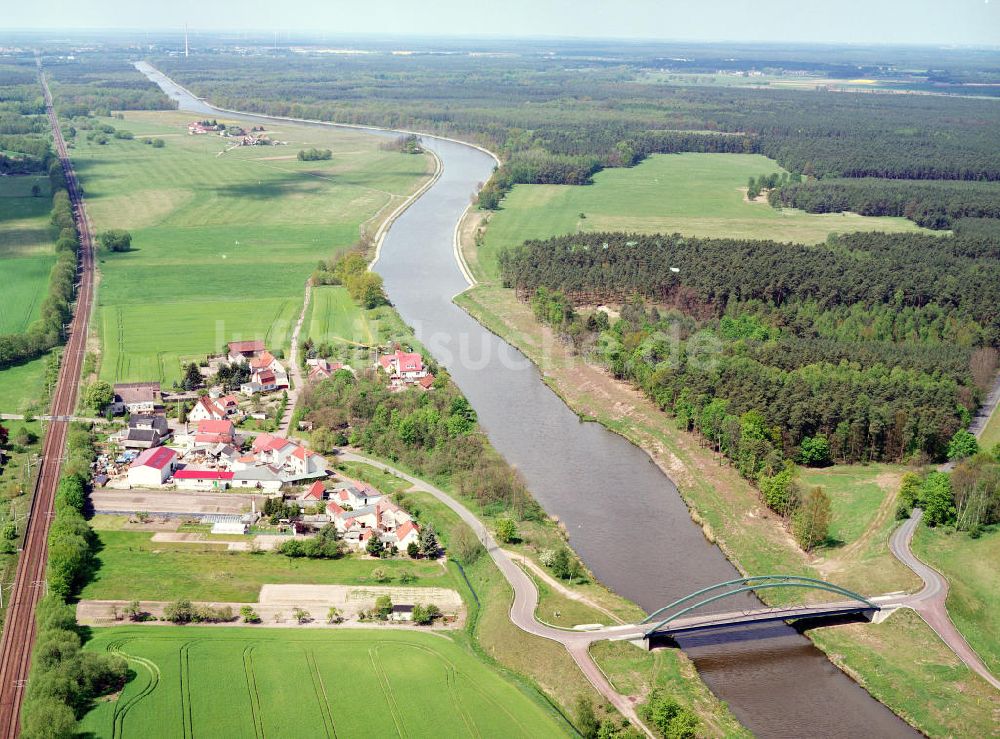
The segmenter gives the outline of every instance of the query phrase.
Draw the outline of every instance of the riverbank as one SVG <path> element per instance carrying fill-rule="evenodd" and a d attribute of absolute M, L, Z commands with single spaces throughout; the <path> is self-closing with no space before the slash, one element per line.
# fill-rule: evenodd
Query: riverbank
<path fill-rule="evenodd" d="M 458 296 L 455 301 L 488 329 L 521 350 L 539 368 L 547 384 L 583 419 L 596 421 L 639 446 L 675 482 L 696 523 L 701 525 L 707 539 L 718 544 L 737 568 L 745 573 L 782 572 L 828 578 L 841 585 L 867 593 L 916 590 L 919 580 L 891 556 L 886 542 L 894 523 L 891 516 L 874 522 L 864 545 L 812 557 L 801 551 L 779 520 L 761 504 L 755 490 L 721 459 L 700 444 L 696 436 L 674 429 L 671 420 L 639 391 L 613 378 L 604 369 L 585 362 L 535 319 L 529 307 L 517 301 L 512 291 L 484 283 Z M 933 736 L 965 732 L 969 722 L 986 727 L 991 724 L 993 696 L 988 686 L 963 667 L 920 619 L 893 616 L 872 632 L 861 626 L 818 629 L 807 634 L 841 669 L 913 726 Z M 877 666 L 883 661 L 907 680 L 883 680 Z M 907 644 L 922 645 L 927 659 L 917 659 Z M 947 676 L 942 676 L 940 666 L 949 666 Z M 906 687 L 920 685 L 919 694 Z"/>

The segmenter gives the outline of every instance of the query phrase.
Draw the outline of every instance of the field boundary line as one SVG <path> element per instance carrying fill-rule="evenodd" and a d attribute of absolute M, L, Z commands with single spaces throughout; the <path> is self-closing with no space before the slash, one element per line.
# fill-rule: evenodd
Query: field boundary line
<path fill-rule="evenodd" d="M 261 713 L 259 693 L 257 689 L 256 679 L 253 664 L 253 652 L 256 647 L 256 643 L 252 643 L 244 647 L 243 654 L 243 661 L 248 693 L 250 701 L 251 717 L 253 723 L 255 736 L 259 739 L 263 739 L 265 735 L 263 725 L 263 719 Z"/>
<path fill-rule="evenodd" d="M 407 736 L 400 711 L 387 676 L 384 672 L 378 652 L 379 647 L 375 646 L 368 649 L 369 656 L 376 678 L 379 682 L 381 687 L 389 709 L 390 715 L 396 728 L 398 736 L 403 737 Z"/>

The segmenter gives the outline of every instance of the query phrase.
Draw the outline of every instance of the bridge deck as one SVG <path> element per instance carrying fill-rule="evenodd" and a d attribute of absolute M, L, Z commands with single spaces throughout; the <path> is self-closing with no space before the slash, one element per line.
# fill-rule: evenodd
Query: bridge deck
<path fill-rule="evenodd" d="M 714 628 L 808 618 L 828 617 L 855 614 L 878 609 L 860 601 L 840 601 L 827 603 L 724 612 L 685 617 L 676 619 L 655 630 L 646 631 L 644 636 L 671 636 Z M 656 624 L 649 624 L 650 630 Z"/>

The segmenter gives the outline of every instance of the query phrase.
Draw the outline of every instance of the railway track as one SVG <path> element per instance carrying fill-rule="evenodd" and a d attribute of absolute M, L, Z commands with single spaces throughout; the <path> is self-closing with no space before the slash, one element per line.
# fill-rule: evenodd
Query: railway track
<path fill-rule="evenodd" d="M 30 508 L 23 548 L 19 559 L 0 644 L 0 736 L 10 738 L 18 736 L 20 729 L 20 709 L 26 687 L 35 632 L 35 607 L 45 592 L 46 544 L 69 426 L 68 420 L 51 420 L 45 435 L 39 472 Z M 80 239 L 77 300 L 52 401 L 51 416 L 55 419 L 67 418 L 73 414 L 86 344 L 86 335 L 93 295 L 93 241 L 79 184 L 76 178 L 53 106 L 50 91 L 41 69 L 40 59 L 36 59 L 47 111 L 58 155 L 63 169 Z"/>

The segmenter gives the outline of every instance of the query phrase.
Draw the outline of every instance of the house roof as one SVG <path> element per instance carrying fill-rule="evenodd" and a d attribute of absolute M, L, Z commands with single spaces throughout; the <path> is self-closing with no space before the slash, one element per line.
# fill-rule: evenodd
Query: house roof
<path fill-rule="evenodd" d="M 234 434 L 234 426 L 232 422 L 228 420 L 205 419 L 198 422 L 197 431 L 198 435 L 205 434 L 230 435 Z"/>
<path fill-rule="evenodd" d="M 198 400 L 197 404 L 203 407 L 208 412 L 213 415 L 217 416 L 226 417 L 226 410 L 216 402 L 207 396 L 201 396 Z"/>
<path fill-rule="evenodd" d="M 177 458 L 177 453 L 173 450 L 166 447 L 158 447 L 156 448 L 148 449 L 139 454 L 131 464 L 129 468 L 150 467 L 159 470 L 161 470 L 170 465 Z"/>
<path fill-rule="evenodd" d="M 317 500 L 322 500 L 325 492 L 323 484 L 321 481 L 315 481 L 302 497 Z"/>
<path fill-rule="evenodd" d="M 225 407 L 236 405 L 239 403 L 238 398 L 234 395 L 230 394 L 218 398 L 217 402 L 220 406 Z"/>
<path fill-rule="evenodd" d="M 408 353 L 397 350 L 394 354 L 384 356 L 379 358 L 380 365 L 388 371 L 393 363 L 397 365 L 397 371 L 402 372 L 418 372 L 423 369 L 422 356 L 418 353 Z"/>
<path fill-rule="evenodd" d="M 275 373 L 272 370 L 266 369 L 264 370 L 257 370 L 254 375 L 256 381 L 262 385 L 275 383 L 276 379 Z"/>
<path fill-rule="evenodd" d="M 213 480 L 232 480 L 234 476 L 234 472 L 215 470 L 194 470 L 185 468 L 174 473 L 174 478 L 190 480 L 196 479 Z"/>
<path fill-rule="evenodd" d="M 252 341 L 241 341 L 229 342 L 228 347 L 231 353 L 255 353 L 265 351 L 266 349 L 264 342 L 257 340 Z"/>
<path fill-rule="evenodd" d="M 289 445 L 294 445 L 294 443 L 283 437 L 267 433 L 262 433 L 255 438 L 252 445 L 252 451 L 256 454 L 265 451 L 277 451 L 283 449 Z"/>
<path fill-rule="evenodd" d="M 397 527 L 395 533 L 398 541 L 401 541 L 412 533 L 419 533 L 418 527 L 410 521 L 407 521 Z"/>
<path fill-rule="evenodd" d="M 274 356 L 268 351 L 265 350 L 251 360 L 250 363 L 251 368 L 256 368 L 260 369 L 269 367 L 275 360 Z"/>
<path fill-rule="evenodd" d="M 115 384 L 113 387 L 114 393 L 118 401 L 126 404 L 146 402 L 159 402 L 161 398 L 161 391 L 159 383 L 155 382 L 138 382 L 136 383 L 127 383 Z"/>
<path fill-rule="evenodd" d="M 430 389 L 433 385 L 435 378 L 433 374 L 428 373 L 418 381 L 419 385 L 425 389 Z"/>
<path fill-rule="evenodd" d="M 331 501 L 327 503 L 326 510 L 329 515 L 336 516 L 346 513 L 344 509 L 335 502 Z"/>

